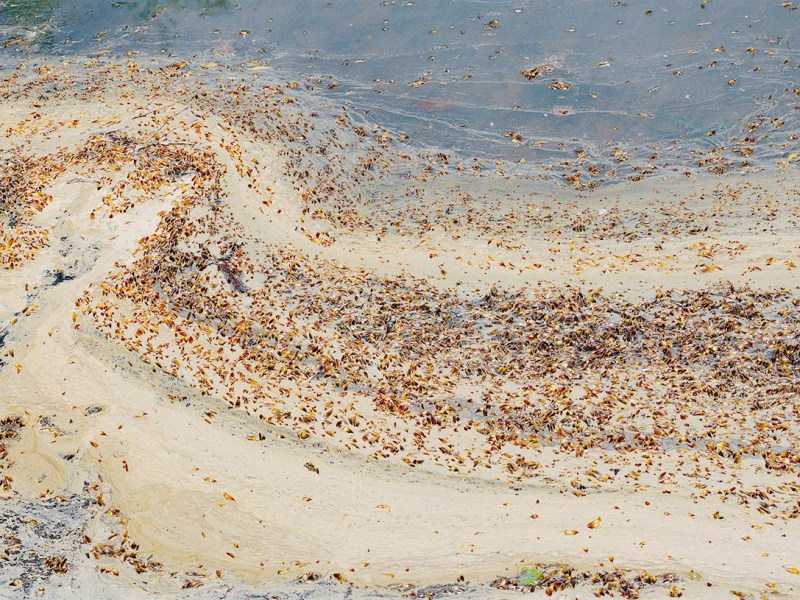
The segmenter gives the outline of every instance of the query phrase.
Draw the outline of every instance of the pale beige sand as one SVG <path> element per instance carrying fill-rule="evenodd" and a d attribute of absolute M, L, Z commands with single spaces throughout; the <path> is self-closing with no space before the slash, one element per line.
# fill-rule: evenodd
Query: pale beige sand
<path fill-rule="evenodd" d="M 96 564 L 119 572 L 119 585 L 172 592 L 189 580 L 279 586 L 307 573 L 336 574 L 358 586 L 453 583 L 460 577 L 483 586 L 500 575 L 515 576 L 522 564 L 563 562 L 588 571 L 618 568 L 677 574 L 685 597 L 730 597 L 729 590 L 787 599 L 800 595 L 797 464 L 788 459 L 786 470 L 766 469 L 762 457 L 746 453 L 738 463 L 700 446 L 621 452 L 594 447 L 577 454 L 546 445 L 493 450 L 491 465 L 457 473 L 427 445 L 412 455 L 428 459 L 413 469 L 402 460 L 406 451 L 376 461 L 368 456 L 379 446 L 348 447 L 353 436 L 319 418 L 303 435 L 295 417 L 267 424 L 256 406 L 230 410 L 227 382 L 210 374 L 205 396 L 197 388 L 198 365 L 183 358 L 170 325 L 161 324 L 147 342 L 159 351 L 148 358 L 116 341 L 78 300 L 88 292 L 96 303 L 105 278 L 132 263 L 141 239 L 154 234 L 162 214 L 191 196 L 192 176 L 177 175 L 173 184 L 112 218 L 102 199 L 133 167 L 117 172 L 90 159 L 67 167 L 43 190 L 53 198 L 30 222 L 49 230 L 48 246 L 0 278 L 0 323 L 9 325 L 0 374 L 3 415 L 21 415 L 26 423 L 19 441 L 9 445 L 11 488 L 4 496 L 15 501 L 69 493 L 101 498 L 106 526 L 136 542 L 139 554 L 164 564 L 164 571 L 138 574 L 116 557 L 102 557 Z M 177 96 L 154 114 L 175 129 L 155 143 L 191 142 L 225 166 L 226 222 L 242 236 L 256 271 L 242 277 L 249 288 L 272 285 L 258 270 L 259 243 L 284 247 L 322 271 L 332 265 L 384 276 L 411 276 L 449 294 L 486 292 L 494 286 L 534 289 L 541 282 L 615 292 L 635 302 L 655 297 L 655 288 L 697 290 L 722 281 L 762 289 L 789 288 L 797 298 L 800 202 L 797 172 L 672 181 L 648 180 L 585 194 L 535 183 L 448 176 L 429 183 L 429 215 L 458 188 L 476 197 L 502 198 L 503 186 L 531 185 L 527 200 L 507 200 L 526 229 L 484 234 L 472 228 L 434 225 L 421 233 L 406 215 L 407 231 L 379 233 L 302 218 L 300 195 L 288 186 L 275 148 L 241 134 L 242 157 L 220 148 L 219 139 L 232 139 L 217 117 Z M 107 101 L 34 105 L 34 100 L 1 104 L 2 150 L 23 146 L 42 156 L 82 146 L 95 133 L 112 130 L 145 140 L 159 123 L 132 117 L 147 112 L 146 92 L 129 91 L 130 99 L 110 90 Z M 343 415 L 358 413 L 368 422 L 353 435 L 409 431 L 404 418 L 366 406 L 364 396 L 350 396 L 314 381 L 269 388 L 263 406 L 335 407 Z M 595 223 L 620 212 L 632 216 L 625 226 L 639 233 L 635 238 L 600 239 L 574 223 L 576 218 Z M 643 235 L 635 216 L 683 201 L 686 208 L 669 231 Z M 479 452 L 485 442 L 476 432 L 444 425 L 429 432 L 456 449 Z M 244 367 L 239 350 L 207 330 L 205 346 L 228 361 L 230 376 Z M 768 512 L 720 490 L 767 488 L 778 491 Z M 511 478 L 502 457 L 519 453 L 541 465 L 530 478 Z M 120 299 L 108 321 L 135 328 L 133 305 Z M 797 398 L 780 438 L 798 451 Z M 223 274 L 210 266 L 197 274 L 238 302 Z M 223 242 L 198 233 L 197 244 L 219 259 Z M 236 174 L 236 167 L 257 156 L 261 166 L 251 177 Z M 337 241 L 328 247 L 315 242 L 314 230 L 326 230 Z M 476 597 L 508 597 L 512 592 L 483 587 Z M 643 597 L 668 597 L 670 584 L 648 589 Z M 66 558 L 77 565 L 99 537 Z M 47 285 L 56 270 L 75 276 L 55 286 Z M 209 216 L 209 206 L 193 207 L 191 223 Z M 247 372 L 256 385 L 270 386 L 264 373 Z M 21 124 L 35 110 L 40 124 Z M 642 388 L 632 400 L 651 401 Z M 619 369 L 636 376 L 636 363 Z M 553 214 L 542 226 L 532 218 Z M 180 367 L 165 367 L 180 355 Z M 621 478 L 605 477 L 616 468 Z"/>

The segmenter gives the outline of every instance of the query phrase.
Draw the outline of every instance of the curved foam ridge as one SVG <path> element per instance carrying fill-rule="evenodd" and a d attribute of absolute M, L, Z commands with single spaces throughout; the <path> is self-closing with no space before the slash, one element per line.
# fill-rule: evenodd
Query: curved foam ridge
<path fill-rule="evenodd" d="M 210 83 L 184 62 L 157 69 L 97 62 L 79 69 L 55 64 L 4 81 L 0 146 L 5 190 L 0 201 L 0 384 L 4 421 L 0 470 L 4 501 L 10 585 L 58 597 L 131 593 L 215 594 L 269 591 L 305 597 L 462 591 L 472 597 L 505 597 L 530 577 L 547 590 L 634 589 L 644 597 L 767 592 L 784 599 L 797 595 L 798 471 L 798 192 L 796 171 L 650 179 L 587 191 L 558 187 L 533 176 L 506 176 L 502 166 L 416 152 L 387 130 L 340 110 L 316 106 L 288 84 Z M 34 554 L 36 569 L 18 560 L 19 547 Z"/>

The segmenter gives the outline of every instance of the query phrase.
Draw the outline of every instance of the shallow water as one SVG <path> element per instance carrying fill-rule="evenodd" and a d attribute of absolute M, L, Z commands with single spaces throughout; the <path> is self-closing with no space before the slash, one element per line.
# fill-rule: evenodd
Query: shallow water
<path fill-rule="evenodd" d="M 322 103 L 348 104 L 390 129 L 407 134 L 414 144 L 467 155 L 546 166 L 573 159 L 582 180 L 604 181 L 707 166 L 722 154 L 733 168 L 770 166 L 795 160 L 799 128 L 797 83 L 800 73 L 796 40 L 800 38 L 799 12 L 778 2 L 618 2 L 591 0 L 576 2 L 384 1 L 380 2 L 174 1 L 43 0 L 26 2 L 8 0 L 0 5 L 0 38 L 5 44 L 3 60 L 16 60 L 25 56 L 141 53 L 243 66 L 269 79 L 293 79 L 309 86 Z M 538 68 L 535 80 L 522 75 Z"/>

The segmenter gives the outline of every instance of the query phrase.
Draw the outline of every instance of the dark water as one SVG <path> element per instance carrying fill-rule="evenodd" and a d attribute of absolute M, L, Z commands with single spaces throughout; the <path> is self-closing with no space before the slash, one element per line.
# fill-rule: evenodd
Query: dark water
<path fill-rule="evenodd" d="M 417 143 L 484 157 L 549 165 L 583 152 L 609 170 L 627 153 L 636 157 L 643 169 L 697 167 L 698 157 L 714 151 L 724 152 L 744 165 L 772 166 L 797 152 L 800 113 L 800 10 L 778 0 L 664 0 L 660 1 L 564 0 L 275 1 L 241 0 L 7 0 L 0 3 L 0 52 L 4 62 L 47 55 L 163 55 L 203 62 L 211 60 L 258 70 L 263 76 L 297 80 L 314 89 L 323 102 L 350 103 L 384 125 L 405 132 Z M 532 81 L 522 73 L 539 73 Z"/>

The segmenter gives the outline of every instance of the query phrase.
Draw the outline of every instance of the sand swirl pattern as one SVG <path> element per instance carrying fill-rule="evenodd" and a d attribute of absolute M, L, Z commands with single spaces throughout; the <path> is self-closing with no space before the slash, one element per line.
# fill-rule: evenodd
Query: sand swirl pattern
<path fill-rule="evenodd" d="M 787 599 L 798 593 L 796 556 L 788 540 L 797 535 L 800 390 L 800 299 L 797 294 L 798 179 L 793 170 L 743 177 L 733 173 L 638 181 L 588 193 L 436 152 L 413 152 L 392 132 L 337 109 L 325 113 L 291 81 L 251 87 L 244 72 L 231 81 L 189 62 L 144 64 L 97 61 L 80 66 L 51 65 L 4 80 L 2 110 L 0 382 L 4 391 L 0 452 L 8 584 L 24 593 L 67 594 L 126 586 L 141 595 L 264 591 L 309 598 L 342 595 L 505 597 L 518 592 L 617 594 L 627 598 L 769 593 Z M 60 542 L 48 541 L 48 527 L 66 531 Z"/>

